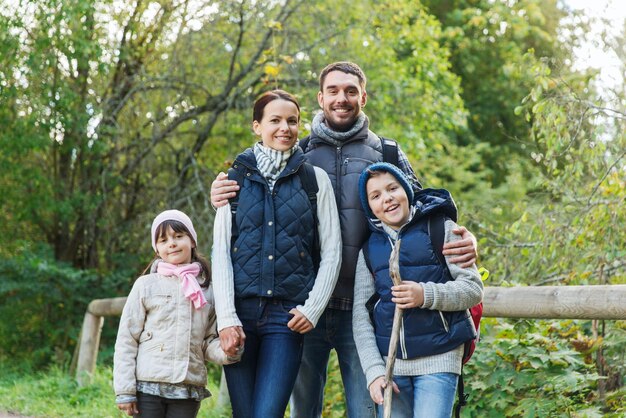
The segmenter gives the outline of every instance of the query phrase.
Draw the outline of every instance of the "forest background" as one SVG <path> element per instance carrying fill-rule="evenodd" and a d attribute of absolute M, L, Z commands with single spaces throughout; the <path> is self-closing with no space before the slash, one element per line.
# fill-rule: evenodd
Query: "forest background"
<path fill-rule="evenodd" d="M 210 182 L 238 153 L 255 142 L 250 128 L 252 102 L 263 91 L 280 87 L 296 94 L 302 106 L 301 138 L 307 134 L 317 109 L 318 71 L 335 60 L 355 60 L 368 75 L 366 113 L 375 132 L 398 140 L 425 187 L 448 187 L 459 205 L 460 219 L 479 239 L 480 263 L 492 272 L 485 286 L 626 284 L 625 173 L 626 66 L 620 68 L 621 82 L 609 88 L 597 85 L 597 70 L 575 70 L 573 50 L 589 40 L 590 18 L 555 0 L 346 1 L 342 0 L 175 1 L 57 0 L 0 2 L 0 348 L 0 408 L 43 416 L 116 416 L 110 379 L 117 319 L 106 319 L 94 386 L 78 389 L 68 375 L 86 305 L 93 299 L 124 296 L 152 256 L 148 234 L 152 219 L 162 209 L 179 208 L 193 217 L 201 251 L 210 254 L 213 214 L 209 201 Z M 626 411 L 626 321 L 483 320 L 480 348 L 466 368 L 470 401 L 464 416 L 622 416 Z M 331 367 L 324 416 L 344 416 L 343 397 L 337 367 Z M 626 64 L 625 26 L 617 36 L 605 33 L 595 47 L 610 50 Z M 215 403 L 204 403 L 203 417 L 224 414 Z M 211 367 L 211 388 L 219 383 L 219 368 Z M 32 391 L 46 398 L 43 406 L 37 406 Z"/>

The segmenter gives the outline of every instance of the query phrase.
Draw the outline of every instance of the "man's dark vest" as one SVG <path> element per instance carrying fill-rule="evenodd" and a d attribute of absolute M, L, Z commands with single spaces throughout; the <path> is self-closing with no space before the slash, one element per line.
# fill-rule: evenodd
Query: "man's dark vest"
<path fill-rule="evenodd" d="M 358 182 L 361 172 L 372 163 L 382 161 L 382 147 L 380 138 L 370 131 L 365 131 L 339 146 L 332 145 L 312 134 L 304 152 L 308 162 L 325 170 L 331 181 L 335 195 L 340 218 L 342 241 L 342 264 L 337 284 L 333 293 L 332 297 L 352 300 L 354 291 L 354 279 L 358 254 L 363 244 L 369 235 L 368 222 L 361 205 L 358 192 Z"/>
<path fill-rule="evenodd" d="M 232 169 L 245 171 L 237 209 L 234 219 L 231 252 L 235 283 L 235 294 L 237 298 L 260 297 L 275 297 L 299 303 L 304 302 L 313 286 L 316 275 L 313 254 L 315 250 L 314 228 L 317 228 L 311 208 L 311 203 L 297 173 L 306 162 L 303 153 L 299 150 L 292 156 L 270 192 L 268 184 L 257 168 L 256 159 L 252 150 L 248 149 L 238 156 L 233 164 Z"/>
<path fill-rule="evenodd" d="M 406 359 L 444 353 L 457 347 L 476 336 L 468 311 L 448 312 L 417 308 L 403 310 L 402 332 L 397 351 L 398 358 Z M 417 214 L 400 232 L 401 245 L 399 262 L 401 278 L 406 281 L 444 283 L 452 279 L 447 268 L 441 265 L 434 251 L 428 231 L 428 217 L 436 212 L 431 211 L 423 215 Z M 383 231 L 379 229 L 372 233 L 367 243 L 367 251 L 368 265 L 374 275 L 376 292 L 379 299 L 373 310 L 373 320 L 378 348 L 383 355 L 388 354 L 395 305 L 391 300 L 391 289 L 392 283 L 389 273 L 389 258 L 392 246 L 389 239 Z"/>

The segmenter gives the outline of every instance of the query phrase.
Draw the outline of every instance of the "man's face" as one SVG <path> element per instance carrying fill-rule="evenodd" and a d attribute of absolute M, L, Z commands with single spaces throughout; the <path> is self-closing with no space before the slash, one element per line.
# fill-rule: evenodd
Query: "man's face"
<path fill-rule="evenodd" d="M 331 71 L 325 78 L 322 91 L 318 92 L 318 102 L 323 111 L 327 125 L 334 130 L 339 131 L 347 131 L 353 126 L 358 117 L 362 107 L 366 105 L 366 91 L 360 87 L 358 76 L 338 71 Z"/>

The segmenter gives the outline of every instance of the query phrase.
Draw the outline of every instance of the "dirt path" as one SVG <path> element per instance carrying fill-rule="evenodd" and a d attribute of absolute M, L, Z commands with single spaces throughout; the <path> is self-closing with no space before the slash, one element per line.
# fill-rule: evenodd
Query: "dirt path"
<path fill-rule="evenodd" d="M 34 417 L 29 417 L 4 411 L 0 411 L 0 418 L 32 418 Z"/>

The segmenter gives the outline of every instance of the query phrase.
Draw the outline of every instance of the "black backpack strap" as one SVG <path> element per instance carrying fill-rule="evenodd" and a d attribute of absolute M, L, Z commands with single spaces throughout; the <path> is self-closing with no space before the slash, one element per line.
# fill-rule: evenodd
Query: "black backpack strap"
<path fill-rule="evenodd" d="M 319 268 L 320 256 L 321 247 L 319 241 L 319 230 L 318 232 L 319 220 L 317 214 L 317 194 L 319 189 L 313 165 L 305 162 L 298 171 L 298 174 L 303 188 L 307 194 L 310 204 L 315 226 L 313 229 L 314 237 L 313 262 L 316 270 Z"/>
<path fill-rule="evenodd" d="M 436 213 L 438 214 L 431 215 L 428 220 L 428 233 L 430 237 L 433 248 L 438 260 L 443 267 L 448 270 L 447 264 L 444 256 L 442 252 L 445 238 L 445 224 L 446 216 L 440 213 Z"/>
<path fill-rule="evenodd" d="M 399 167 L 399 149 L 398 145 L 396 141 L 392 139 L 381 137 L 379 137 L 381 141 L 382 145 L 383 153 L 383 161 L 394 165 Z"/>
<path fill-rule="evenodd" d="M 243 165 L 242 167 L 236 160 L 228 171 L 228 179 L 236 181 L 241 190 L 243 186 L 244 170 Z M 238 230 L 236 220 L 236 214 L 238 206 L 238 199 L 239 201 L 240 192 L 237 192 L 235 196 L 229 200 L 230 208 L 232 216 L 232 237 L 235 238 L 238 236 Z"/>
<path fill-rule="evenodd" d="M 455 407 L 455 418 L 460 418 L 461 408 L 467 404 L 467 400 L 469 395 L 464 393 L 464 388 L 463 371 L 462 369 L 458 380 L 457 389 L 457 393 L 458 399 L 457 404 Z"/>
<path fill-rule="evenodd" d="M 308 146 L 311 138 L 310 135 L 309 135 L 299 141 L 299 145 L 303 152 L 306 152 Z"/>

